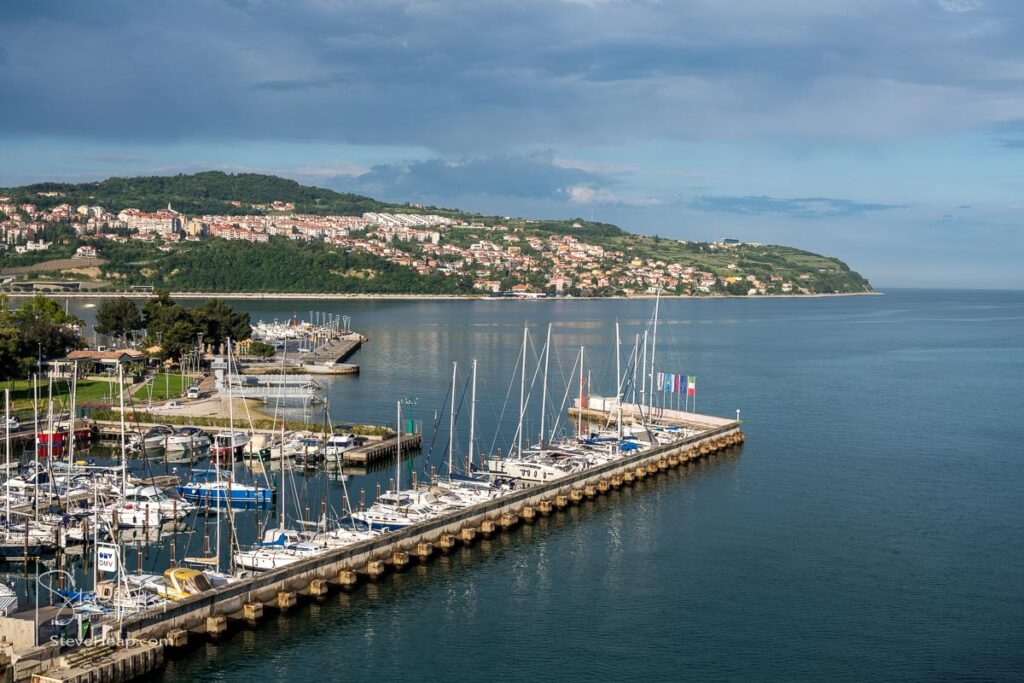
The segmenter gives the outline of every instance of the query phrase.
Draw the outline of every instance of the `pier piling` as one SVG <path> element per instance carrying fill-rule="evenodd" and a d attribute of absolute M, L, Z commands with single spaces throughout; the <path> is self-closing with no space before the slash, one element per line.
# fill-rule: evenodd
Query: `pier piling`
<path fill-rule="evenodd" d="M 336 580 L 337 584 L 343 589 L 350 589 L 355 587 L 358 583 L 358 573 L 350 569 L 343 569 L 338 572 Z"/>
<path fill-rule="evenodd" d="M 386 571 L 385 563 L 383 561 L 375 560 L 367 563 L 364 569 L 364 571 L 370 580 L 374 581 L 379 579 Z"/>
<path fill-rule="evenodd" d="M 396 571 L 399 571 L 407 567 L 409 563 L 409 553 L 404 551 L 396 550 L 390 556 L 390 562 Z"/>
<path fill-rule="evenodd" d="M 310 583 L 307 590 L 310 596 L 319 599 L 325 597 L 329 591 L 329 582 L 322 579 L 313 579 Z"/>
<path fill-rule="evenodd" d="M 214 615 L 206 618 L 205 623 L 206 634 L 212 638 L 216 639 L 224 635 L 228 629 L 228 624 L 226 616 L 222 615 Z"/>
<path fill-rule="evenodd" d="M 173 629 L 168 631 L 164 637 L 166 647 L 167 646 L 176 649 L 185 648 L 188 644 L 188 631 L 184 629 Z"/>
<path fill-rule="evenodd" d="M 296 605 L 297 601 L 297 597 L 295 593 L 291 591 L 279 591 L 277 594 L 277 608 L 281 611 L 286 611 Z"/>
<path fill-rule="evenodd" d="M 263 616 L 263 604 L 258 602 L 256 602 L 243 604 L 243 618 L 251 624 L 253 624 L 261 620 Z"/>

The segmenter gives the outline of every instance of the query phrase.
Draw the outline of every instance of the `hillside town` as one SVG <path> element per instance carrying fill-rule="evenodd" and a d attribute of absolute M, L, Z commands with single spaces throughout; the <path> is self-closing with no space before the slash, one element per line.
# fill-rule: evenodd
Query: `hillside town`
<path fill-rule="evenodd" d="M 601 246 L 567 234 L 553 234 L 531 229 L 531 221 L 486 225 L 433 214 L 369 212 L 358 215 L 313 215 L 294 212 L 294 203 L 282 201 L 248 206 L 261 212 L 248 215 L 183 215 L 170 206 L 151 212 L 129 207 L 115 213 L 102 206 L 59 204 L 47 210 L 0 195 L 0 229 L 2 248 L 18 254 L 49 250 L 52 244 L 41 238 L 52 225 L 69 227 L 83 244 L 76 249 L 74 259 L 101 259 L 104 242 L 149 242 L 168 252 L 175 244 L 216 239 L 265 243 L 274 238 L 323 243 L 343 249 L 375 255 L 389 262 L 425 274 L 472 277 L 473 290 L 481 294 L 527 297 L 626 294 L 645 294 L 660 291 L 692 295 L 723 293 L 754 295 L 812 293 L 806 285 L 814 274 L 809 271 L 788 279 L 770 272 L 747 273 L 727 255 L 745 245 L 732 238 L 706 244 L 708 252 L 719 257 L 722 268 L 705 269 Z M 58 193 L 37 193 L 52 200 Z"/>

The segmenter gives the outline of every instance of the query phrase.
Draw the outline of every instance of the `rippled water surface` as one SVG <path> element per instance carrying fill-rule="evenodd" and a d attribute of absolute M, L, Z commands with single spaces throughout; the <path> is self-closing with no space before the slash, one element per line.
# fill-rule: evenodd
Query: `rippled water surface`
<path fill-rule="evenodd" d="M 741 409 L 748 441 L 734 454 L 673 472 L 348 594 L 337 595 L 168 662 L 165 680 L 448 680 L 775 679 L 1020 678 L 1024 673 L 1024 475 L 1021 416 L 1024 369 L 1024 294 L 1006 292 L 895 291 L 879 297 L 784 300 L 675 300 L 663 302 L 658 352 L 661 368 L 698 375 L 698 409 L 727 416 Z M 474 356 L 480 363 L 480 430 L 491 440 L 509 388 L 525 318 L 539 337 L 551 321 L 559 352 L 551 360 L 556 408 L 579 346 L 586 345 L 594 391 L 612 391 L 614 320 L 621 320 L 625 345 L 651 314 L 650 301 L 482 302 L 238 302 L 260 319 L 308 314 L 308 308 L 349 315 L 370 341 L 352 360 L 362 367 L 361 375 L 328 383 L 334 420 L 379 422 L 392 419 L 395 399 L 408 398 L 432 441 L 430 421 L 443 399 L 453 359 L 464 369 Z M 354 475 L 348 485 L 368 490 L 386 474 Z M 511 439 L 507 414 L 495 446 L 506 449 Z M 446 427 L 438 435 L 433 459 L 444 447 Z"/>

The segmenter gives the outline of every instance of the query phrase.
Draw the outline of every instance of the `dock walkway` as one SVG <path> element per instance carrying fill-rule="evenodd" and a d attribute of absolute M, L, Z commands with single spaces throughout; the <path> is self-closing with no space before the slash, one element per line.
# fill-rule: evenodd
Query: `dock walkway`
<path fill-rule="evenodd" d="M 316 374 L 346 374 L 358 372 L 358 366 L 344 363 L 352 354 L 360 348 L 365 338 L 356 333 L 351 333 L 330 341 L 310 352 L 298 355 L 298 363 L 308 372 Z"/>
<path fill-rule="evenodd" d="M 342 457 L 344 464 L 372 465 L 389 457 L 393 458 L 396 453 L 398 442 L 395 436 L 381 440 L 369 443 L 343 452 Z M 415 450 L 421 448 L 422 438 L 422 433 L 404 434 L 401 440 L 401 446 L 404 451 Z"/>

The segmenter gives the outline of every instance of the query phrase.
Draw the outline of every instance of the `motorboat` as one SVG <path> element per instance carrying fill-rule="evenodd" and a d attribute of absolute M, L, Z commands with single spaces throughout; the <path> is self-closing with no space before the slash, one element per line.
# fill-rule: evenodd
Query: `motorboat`
<path fill-rule="evenodd" d="M 102 508 L 97 512 L 100 518 L 114 528 L 149 528 L 158 527 L 170 519 L 170 513 L 165 514 L 157 507 L 135 501 L 122 500 Z"/>
<path fill-rule="evenodd" d="M 93 436 L 93 430 L 89 427 L 76 428 L 73 433 L 66 424 L 56 423 L 47 431 L 39 431 L 36 436 L 37 457 L 60 456 L 66 455 L 68 447 L 73 439 L 76 449 L 87 449 L 91 443 Z"/>
<path fill-rule="evenodd" d="M 125 491 L 122 502 L 139 507 L 158 510 L 169 520 L 175 521 L 183 519 L 197 508 L 194 504 L 176 495 L 171 495 L 158 487 L 150 485 L 138 486 Z"/>
<path fill-rule="evenodd" d="M 218 458 L 224 457 L 233 458 L 241 457 L 245 446 L 249 443 L 250 437 L 242 431 L 227 431 L 218 433 L 213 436 L 210 451 L 212 455 Z"/>
<path fill-rule="evenodd" d="M 305 460 L 322 455 L 323 445 L 319 437 L 304 431 L 294 431 L 284 435 L 284 438 L 270 447 L 270 460 L 278 460 L 283 457 L 288 458 L 301 458 Z"/>
<path fill-rule="evenodd" d="M 353 448 L 357 445 L 357 437 L 352 434 L 332 434 L 326 441 L 324 445 L 324 455 L 329 458 L 334 458 Z"/>
<path fill-rule="evenodd" d="M 370 529 L 386 531 L 401 529 L 425 520 L 436 515 L 438 511 L 421 501 L 414 491 L 389 491 L 382 494 L 376 502 L 365 510 L 352 513 L 351 518 Z"/>
<path fill-rule="evenodd" d="M 154 592 L 164 598 L 170 600 L 181 600 L 213 589 L 214 585 L 203 571 L 186 567 L 177 567 L 167 569 L 162 577 L 162 581 L 153 585 Z"/>

